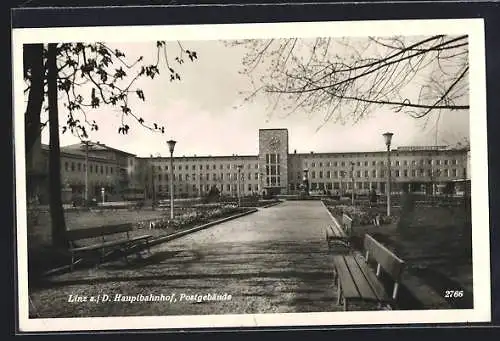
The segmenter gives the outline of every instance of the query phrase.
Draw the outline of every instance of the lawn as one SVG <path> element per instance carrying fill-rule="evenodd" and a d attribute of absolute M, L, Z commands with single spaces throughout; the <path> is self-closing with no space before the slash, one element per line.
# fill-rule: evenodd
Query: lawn
<path fill-rule="evenodd" d="M 450 307 L 455 308 L 472 308 L 473 299 L 472 260 L 472 245 L 470 217 L 466 213 L 465 207 L 449 206 L 450 207 L 422 205 L 417 204 L 411 213 L 407 213 L 404 209 L 396 208 L 392 211 L 392 215 L 396 216 L 396 221 L 404 221 L 404 224 L 393 223 L 377 227 L 373 225 L 363 225 L 353 226 L 352 246 L 361 251 L 363 247 L 362 242 L 366 232 L 382 243 L 406 262 L 406 271 L 413 276 L 417 276 L 439 295 L 444 295 L 445 290 L 463 290 L 464 294 L 463 298 L 451 298 L 447 300 Z M 332 214 L 339 213 L 333 206 L 328 206 Z"/>
<path fill-rule="evenodd" d="M 150 208 L 136 209 L 117 209 L 65 210 L 65 222 L 67 230 L 96 227 L 106 225 L 130 223 L 137 227 L 130 235 L 145 234 L 153 235 L 153 238 L 164 236 L 224 218 L 244 211 L 249 209 L 217 204 L 208 205 L 198 205 L 191 207 L 175 208 L 174 215 L 174 220 L 170 220 L 170 210 L 154 210 Z M 54 250 L 51 241 L 51 220 L 49 211 L 40 211 L 37 224 L 28 223 L 27 229 L 28 263 L 30 278 L 35 279 L 47 270 L 68 264 L 67 252 Z M 151 220 L 155 222 L 155 228 L 149 229 Z M 92 240 L 86 240 L 83 244 L 92 242 Z M 113 239 L 112 235 L 108 240 Z M 113 236 L 117 238 L 122 236 Z"/>

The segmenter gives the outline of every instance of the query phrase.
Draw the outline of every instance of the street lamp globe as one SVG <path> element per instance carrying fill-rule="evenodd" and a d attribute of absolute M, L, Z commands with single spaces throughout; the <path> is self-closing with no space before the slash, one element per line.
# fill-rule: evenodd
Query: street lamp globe
<path fill-rule="evenodd" d="M 383 134 L 385 141 L 386 146 L 390 147 L 389 146 L 391 145 L 391 141 L 392 139 L 393 133 L 389 132 L 387 132 Z"/>
<path fill-rule="evenodd" d="M 175 140 L 171 140 L 167 141 L 167 142 L 169 149 L 169 151 L 172 155 L 174 151 L 174 149 L 176 142 Z"/>

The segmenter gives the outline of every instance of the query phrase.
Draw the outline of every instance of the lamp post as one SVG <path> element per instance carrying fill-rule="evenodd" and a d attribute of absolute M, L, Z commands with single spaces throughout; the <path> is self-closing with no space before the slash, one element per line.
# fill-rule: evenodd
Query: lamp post
<path fill-rule="evenodd" d="M 174 149 L 176 142 L 175 140 L 168 140 L 167 143 L 169 148 L 170 156 L 170 207 L 170 218 L 173 219 L 174 215 L 174 202 L 173 183 L 173 178 L 174 174 L 173 167 L 173 155 Z"/>
<path fill-rule="evenodd" d="M 387 216 L 391 216 L 391 169 L 390 152 L 391 138 L 392 140 L 393 133 L 389 132 L 387 132 L 383 134 L 387 148 L 388 173 L 387 178 Z"/>
<path fill-rule="evenodd" d="M 351 162 L 351 173 L 352 189 L 351 196 L 352 206 L 354 206 L 354 195 L 355 189 L 354 172 L 354 162 Z"/>
<path fill-rule="evenodd" d="M 304 174 L 303 181 L 305 193 L 306 196 L 310 195 L 309 194 L 309 185 L 308 174 L 309 170 L 306 168 L 303 170 Z"/>
<path fill-rule="evenodd" d="M 339 176 L 340 174 L 340 192 L 339 199 L 341 199 L 343 195 L 343 183 L 342 179 L 343 179 L 345 175 L 345 171 L 341 170 Z"/>
<path fill-rule="evenodd" d="M 243 165 L 239 164 L 237 165 L 238 171 L 237 188 L 238 203 L 238 207 L 242 206 L 241 205 L 241 197 L 240 180 L 241 176 L 240 176 Z"/>

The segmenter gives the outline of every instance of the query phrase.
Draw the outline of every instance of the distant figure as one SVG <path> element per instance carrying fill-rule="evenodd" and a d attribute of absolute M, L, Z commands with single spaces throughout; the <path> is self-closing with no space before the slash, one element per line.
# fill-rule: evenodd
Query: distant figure
<path fill-rule="evenodd" d="M 369 199 L 370 207 L 372 207 L 376 205 L 377 201 L 377 194 L 374 187 L 373 186 L 370 192 Z"/>

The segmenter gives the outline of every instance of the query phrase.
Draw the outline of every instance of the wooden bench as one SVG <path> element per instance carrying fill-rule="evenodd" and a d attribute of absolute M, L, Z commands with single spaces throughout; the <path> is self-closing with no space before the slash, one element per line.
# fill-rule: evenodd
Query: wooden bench
<path fill-rule="evenodd" d="M 366 253 L 364 257 L 360 252 L 353 251 L 348 254 L 341 254 L 334 256 L 333 260 L 334 264 L 334 280 L 337 286 L 337 304 L 343 304 L 344 310 L 348 310 L 350 301 L 367 301 L 376 303 L 380 307 L 392 309 L 397 306 L 397 301 L 401 275 L 404 269 L 405 262 L 402 260 L 368 234 L 366 234 L 364 240 L 364 248 Z M 388 294 L 382 280 L 382 275 L 388 275 L 393 284 L 392 292 Z M 375 273 L 369 263 L 373 260 L 377 265 Z"/>
<path fill-rule="evenodd" d="M 352 221 L 353 219 L 347 215 L 348 214 L 343 213 L 342 218 L 342 226 L 347 235 L 349 235 L 350 237 L 352 230 Z"/>
<path fill-rule="evenodd" d="M 327 244 L 329 249 L 333 243 L 334 244 L 342 246 L 349 247 L 349 237 L 335 219 L 332 225 L 327 226 L 325 230 Z"/>
<path fill-rule="evenodd" d="M 137 254 L 145 248 L 150 254 L 150 243 L 151 235 L 143 235 L 131 237 L 130 232 L 134 229 L 132 224 L 120 224 L 116 225 L 111 225 L 71 230 L 66 231 L 66 235 L 69 243 L 69 251 L 71 255 L 71 262 L 70 267 L 72 271 L 77 261 L 76 257 L 86 254 L 93 253 L 99 255 L 99 263 L 107 256 L 115 252 L 121 252 L 125 260 L 128 262 L 127 253 L 136 248 Z M 78 242 L 92 239 L 97 239 L 81 246 Z"/>

